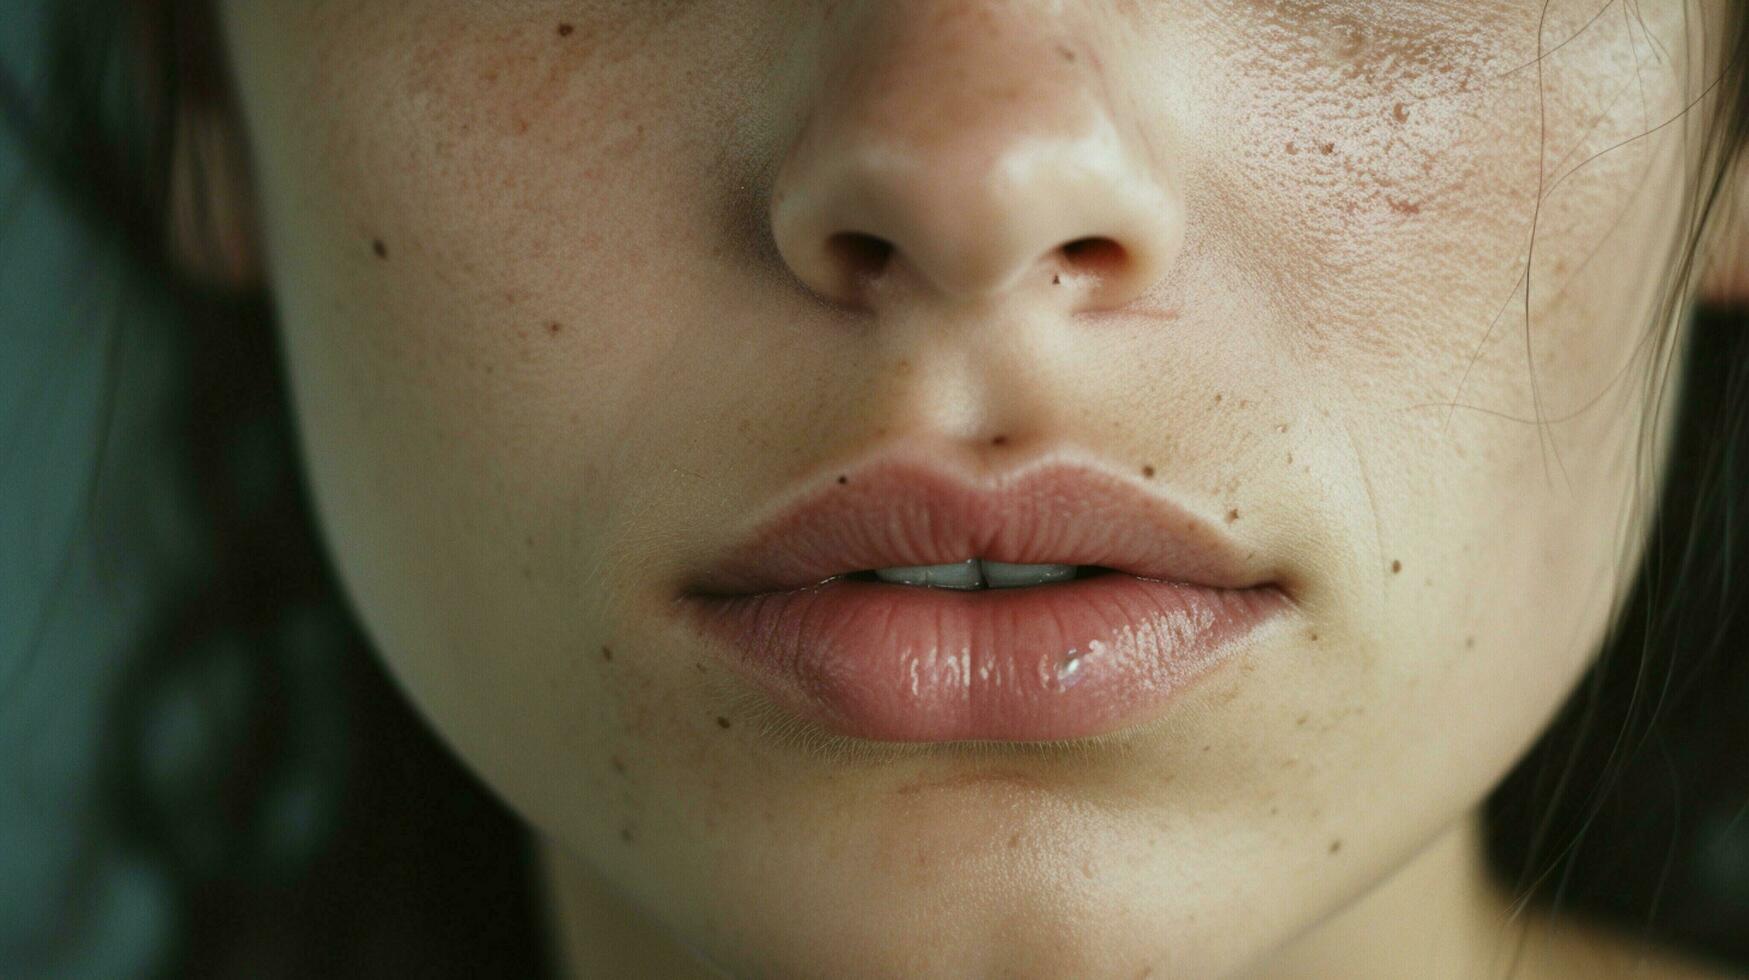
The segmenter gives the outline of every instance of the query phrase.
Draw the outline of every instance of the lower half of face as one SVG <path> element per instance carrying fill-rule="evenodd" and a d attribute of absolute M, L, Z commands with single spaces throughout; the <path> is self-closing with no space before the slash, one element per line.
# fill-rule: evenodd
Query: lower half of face
<path fill-rule="evenodd" d="M 1599 644 L 1636 545 L 1640 460 L 1661 354 L 1655 310 L 1690 166 L 1675 118 L 1708 68 L 1683 56 L 1722 25 L 1715 9 L 1589 21 L 1594 3 L 1508 2 L 1428 13 L 1420 3 L 1065 5 L 1040 3 L 558 2 L 309 5 L 280 0 L 228 10 L 303 451 L 326 542 L 371 639 L 434 728 L 529 822 L 718 962 L 757 971 L 1117 974 L 1147 965 L 1203 976 L 1249 963 L 1375 882 L 1478 801 L 1545 724 Z M 1092 742 L 884 741 L 833 731 L 749 680 L 736 651 L 683 616 L 682 584 L 727 554 L 776 507 L 885 451 L 996 473 L 1067 451 L 1192 514 L 1290 600 L 1170 697 Z M 997 254 L 991 243 L 1062 231 L 1027 221 L 1067 187 L 1157 240 L 1152 278 L 1125 303 L 1090 312 L 1028 268 L 974 304 L 944 286 Z M 774 242 L 771 200 L 797 201 L 871 201 L 896 247 L 888 291 L 830 303 Z M 1135 153 L 1116 166 L 1082 132 L 1116 132 Z M 958 202 L 979 221 L 931 220 L 930 206 Z M 1169 207 L 1172 226 L 1123 208 Z"/>

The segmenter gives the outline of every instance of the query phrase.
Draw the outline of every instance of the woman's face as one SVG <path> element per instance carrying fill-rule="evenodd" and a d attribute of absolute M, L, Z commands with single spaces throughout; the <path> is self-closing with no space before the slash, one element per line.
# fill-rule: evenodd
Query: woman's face
<path fill-rule="evenodd" d="M 1253 963 L 1376 883 L 1471 810 L 1544 726 L 1602 640 L 1635 516 L 1636 445 L 1649 419 L 1655 297 L 1675 244 L 1699 115 L 1671 124 L 1716 68 L 1724 2 L 1598 5 L 1594 0 L 493 0 L 357 3 L 269 0 L 225 4 L 226 36 L 239 72 L 265 250 L 309 477 L 325 538 L 362 623 L 408 695 L 458 753 L 552 844 L 719 964 L 756 973 L 996 973 L 1208 975 Z M 1289 600 L 1216 665 L 1083 744 L 889 740 L 812 717 L 762 683 L 676 599 L 787 504 L 871 463 L 902 456 L 984 483 L 1069 457 L 1188 512 L 1195 530 Z M 935 676 L 917 704 L 881 694 L 901 717 L 928 722 L 948 681 Z M 889 261 L 824 246 L 839 231 L 884 239 Z M 998 693 L 965 677 L 953 691 L 975 707 Z"/>

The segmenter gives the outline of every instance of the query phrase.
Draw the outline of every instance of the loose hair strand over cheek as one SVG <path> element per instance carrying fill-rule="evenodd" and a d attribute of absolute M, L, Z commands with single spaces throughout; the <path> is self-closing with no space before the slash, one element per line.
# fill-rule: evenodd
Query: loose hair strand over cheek
<path fill-rule="evenodd" d="M 1731 566 L 1749 541 L 1736 516 L 1749 487 L 1743 439 L 1749 436 L 1749 318 L 1742 309 L 1695 302 L 1709 248 L 1743 230 L 1734 224 L 1749 126 L 1749 6 L 1731 3 L 1717 51 L 1708 53 L 1720 66 L 1671 123 L 1683 126 L 1684 152 L 1693 162 L 1680 204 L 1681 237 L 1654 307 L 1642 392 L 1645 419 L 1635 449 L 1636 491 L 1651 507 L 1635 506 L 1625 525 L 1619 581 L 1632 584 L 1615 597 L 1610 631 L 1595 661 L 1552 724 L 1487 801 L 1489 856 L 1496 874 L 1513 889 L 1516 908 L 1596 917 L 1649 942 L 1685 946 L 1701 955 L 1749 963 L 1749 863 L 1728 854 L 1749 854 L 1749 821 L 1738 819 L 1749 802 L 1749 775 L 1739 762 L 1749 755 L 1749 626 L 1740 615 Z M 1639 513 L 1651 513 L 1649 528 L 1636 523 Z"/>

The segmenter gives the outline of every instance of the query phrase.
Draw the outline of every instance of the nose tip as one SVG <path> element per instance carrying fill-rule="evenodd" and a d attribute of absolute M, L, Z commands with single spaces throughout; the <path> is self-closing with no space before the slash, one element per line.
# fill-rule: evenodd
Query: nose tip
<path fill-rule="evenodd" d="M 806 124 L 782 164 L 771 199 L 770 222 L 777 249 L 797 279 L 829 302 L 871 308 L 911 290 L 953 299 L 985 298 L 1026 288 L 1050 290 L 1077 310 L 1117 308 L 1144 292 L 1168 271 L 1183 243 L 1183 208 L 1171 178 L 1099 95 L 1110 90 L 1110 80 L 1097 77 L 1099 58 L 1075 55 L 1060 18 L 1000 19 L 996 4 L 941 3 L 938 8 L 980 8 L 976 18 L 927 17 L 916 5 L 880 1 L 854 29 L 858 41 L 821 72 L 837 83 L 822 86 Z"/>

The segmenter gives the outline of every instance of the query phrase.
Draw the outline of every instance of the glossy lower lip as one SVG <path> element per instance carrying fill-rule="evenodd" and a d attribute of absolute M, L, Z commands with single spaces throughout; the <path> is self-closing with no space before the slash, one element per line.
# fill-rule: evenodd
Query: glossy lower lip
<path fill-rule="evenodd" d="M 818 585 L 779 592 L 731 596 L 689 595 L 682 600 L 697 628 L 778 705 L 839 734 L 884 741 L 1064 740 L 1114 732 L 1158 716 L 1178 693 L 1231 658 L 1259 625 L 1292 607 L 1284 592 L 1272 586 L 1232 589 L 1162 581 L 1114 572 L 1039 586 L 961 591 L 836 578 Z"/>

